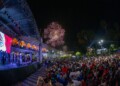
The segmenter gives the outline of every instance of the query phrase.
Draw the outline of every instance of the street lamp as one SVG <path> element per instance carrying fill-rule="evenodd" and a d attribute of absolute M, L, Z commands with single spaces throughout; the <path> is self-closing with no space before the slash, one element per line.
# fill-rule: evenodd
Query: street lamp
<path fill-rule="evenodd" d="M 99 40 L 103 43 L 105 41 L 103 40 Z"/>
<path fill-rule="evenodd" d="M 100 44 L 102 49 L 102 45 L 104 41 L 105 40 L 101 40 L 97 43 L 99 43 L 99 46 Z"/>
<path fill-rule="evenodd" d="M 100 40 L 98 43 L 101 45 L 101 44 Z"/>

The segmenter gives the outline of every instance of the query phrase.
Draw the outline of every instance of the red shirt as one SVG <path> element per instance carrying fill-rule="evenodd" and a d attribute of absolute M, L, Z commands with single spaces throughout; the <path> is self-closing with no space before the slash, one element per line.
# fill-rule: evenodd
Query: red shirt
<path fill-rule="evenodd" d="M 108 75 L 109 70 L 107 69 L 105 69 L 102 76 L 104 77 L 107 73 Z"/>
<path fill-rule="evenodd" d="M 82 81 L 82 86 L 86 86 L 86 82 L 84 81 Z"/>
<path fill-rule="evenodd" d="M 67 67 L 63 67 L 62 70 L 63 73 L 67 73 L 68 72 L 68 68 Z"/>
<path fill-rule="evenodd" d="M 90 67 L 91 71 L 93 69 L 95 65 L 94 66 L 94 62 Z"/>
<path fill-rule="evenodd" d="M 86 64 L 82 64 L 82 67 L 86 67 Z"/>

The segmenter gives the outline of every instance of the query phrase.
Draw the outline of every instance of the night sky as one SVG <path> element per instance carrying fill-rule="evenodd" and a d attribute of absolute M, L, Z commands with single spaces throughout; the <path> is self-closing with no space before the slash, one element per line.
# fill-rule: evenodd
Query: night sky
<path fill-rule="evenodd" d="M 32 11 L 39 29 L 43 30 L 50 22 L 55 21 L 59 22 L 65 29 L 66 31 L 65 40 L 66 44 L 71 48 L 69 49 L 75 49 L 76 46 L 77 48 L 77 39 L 76 34 L 82 29 L 88 29 L 94 31 L 101 31 L 99 30 L 98 30 L 100 25 L 99 24 L 101 20 L 104 20 L 110 23 L 118 22 L 119 24 L 120 20 L 120 7 L 118 2 L 114 0 L 77 0 L 80 2 L 75 2 L 71 1 L 68 2 L 64 0 L 63 2 L 61 1 L 56 0 L 56 2 L 50 0 L 45 2 L 46 1 L 42 2 L 41 0 L 27 0 L 28 3 Z"/>

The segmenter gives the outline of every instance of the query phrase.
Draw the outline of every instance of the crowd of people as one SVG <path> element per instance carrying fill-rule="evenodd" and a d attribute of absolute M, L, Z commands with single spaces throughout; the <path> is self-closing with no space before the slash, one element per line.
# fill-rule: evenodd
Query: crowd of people
<path fill-rule="evenodd" d="M 28 63 L 37 62 L 37 58 L 36 54 L 32 53 L 26 53 L 14 52 L 8 53 L 4 51 L 0 50 L 0 66 L 2 66 L 12 64 L 22 65 L 24 63 Z"/>
<path fill-rule="evenodd" d="M 69 59 L 61 60 L 54 62 L 52 66 L 48 68 L 47 69 L 47 73 L 46 77 L 39 77 L 37 82 L 37 86 L 120 86 L 120 57 L 112 56 L 102 56 L 98 57 L 94 57 L 81 60 L 71 60 Z"/>
<path fill-rule="evenodd" d="M 0 50 L 0 65 L 8 64 L 10 61 L 10 54 L 4 51 Z"/>

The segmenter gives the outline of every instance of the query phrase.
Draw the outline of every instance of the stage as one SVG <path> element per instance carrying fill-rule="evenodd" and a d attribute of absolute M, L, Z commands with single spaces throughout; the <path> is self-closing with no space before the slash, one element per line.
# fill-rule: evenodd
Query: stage
<path fill-rule="evenodd" d="M 14 64 L 7 65 L 1 66 L 0 67 L 0 86 L 10 86 L 17 83 L 18 82 L 22 81 L 27 77 L 36 71 L 41 67 L 41 64 L 39 63 L 31 63 L 33 64 L 26 65 L 18 66 Z"/>

